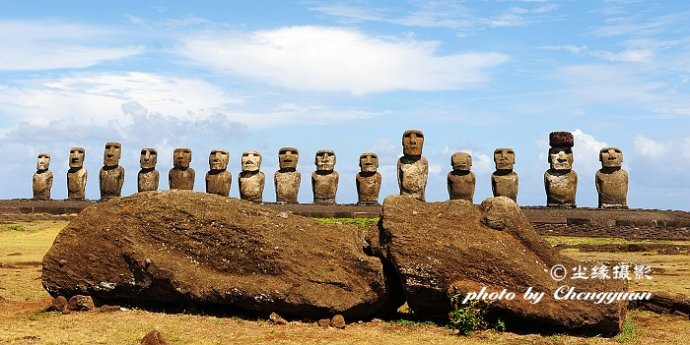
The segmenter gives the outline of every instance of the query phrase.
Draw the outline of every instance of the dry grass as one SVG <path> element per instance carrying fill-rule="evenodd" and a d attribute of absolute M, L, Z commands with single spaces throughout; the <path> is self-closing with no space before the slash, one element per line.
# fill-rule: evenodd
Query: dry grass
<path fill-rule="evenodd" d="M 91 312 L 66 315 L 41 311 L 50 304 L 50 298 L 41 287 L 39 262 L 64 222 L 42 221 L 38 222 L 10 224 L 22 226 L 9 231 L 7 223 L 0 226 L 0 294 L 6 301 L 0 301 L 0 344 L 137 344 L 148 331 L 157 328 L 171 344 L 262 344 L 266 343 L 293 344 L 377 344 L 391 343 L 401 345 L 416 344 L 619 344 L 615 338 L 525 335 L 487 331 L 478 332 L 466 337 L 457 336 L 453 331 L 440 326 L 410 322 L 372 322 L 351 324 L 344 330 L 318 328 L 315 324 L 294 322 L 286 326 L 274 326 L 264 321 L 258 321 L 197 315 L 164 314 L 140 310 L 129 310 L 106 313 Z M 686 344 L 690 331 L 690 321 L 679 316 L 654 314 L 650 312 L 632 311 L 629 316 L 635 327 L 635 335 L 629 344 Z M 687 265 L 687 255 L 642 255 L 645 253 L 582 253 L 568 249 L 565 253 L 579 259 L 608 261 L 622 259 L 639 263 L 653 264 L 664 268 Z M 654 279 L 651 283 L 653 288 L 667 287 L 669 282 L 654 274 Z M 679 284 L 682 278 L 674 280 Z M 690 285 L 685 281 L 682 286 Z"/>

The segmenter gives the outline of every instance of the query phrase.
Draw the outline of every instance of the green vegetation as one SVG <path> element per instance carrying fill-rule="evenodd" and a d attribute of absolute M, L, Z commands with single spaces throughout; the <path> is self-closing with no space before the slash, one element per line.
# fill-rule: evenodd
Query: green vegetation
<path fill-rule="evenodd" d="M 316 218 L 317 221 L 328 224 L 345 224 L 354 225 L 360 227 L 367 227 L 375 225 L 378 223 L 379 219 L 377 216 L 373 218 Z"/>
<path fill-rule="evenodd" d="M 506 327 L 505 323 L 499 319 L 493 324 L 488 320 L 488 304 L 482 304 L 478 301 L 474 300 L 467 304 L 462 304 L 459 296 L 455 298 L 453 303 L 454 309 L 449 315 L 449 328 L 457 329 L 462 335 L 470 335 L 473 331 L 483 330 L 491 328 L 501 332 L 505 331 Z"/>
<path fill-rule="evenodd" d="M 422 326 L 431 326 L 436 325 L 431 321 L 422 321 L 403 319 L 397 319 L 399 320 L 395 320 L 391 321 L 392 324 L 409 327 Z"/>
<path fill-rule="evenodd" d="M 635 326 L 630 318 L 626 318 L 621 333 L 615 337 L 616 341 L 620 342 L 621 343 L 625 343 L 632 342 L 637 337 L 636 332 Z"/>

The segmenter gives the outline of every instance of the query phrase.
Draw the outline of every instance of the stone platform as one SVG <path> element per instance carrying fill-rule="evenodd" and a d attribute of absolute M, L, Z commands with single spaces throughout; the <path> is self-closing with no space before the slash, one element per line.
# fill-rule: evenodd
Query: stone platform
<path fill-rule="evenodd" d="M 593 237 L 616 237 L 628 239 L 657 239 L 690 240 L 690 212 L 666 210 L 638 209 L 617 210 L 592 208 L 558 209 L 536 206 L 522 206 L 522 210 L 539 233 L 544 235 Z M 69 200 L 54 200 L 38 201 L 27 199 L 13 199 L 9 200 L 0 200 L 0 220 L 66 219 L 98 201 L 86 200 L 79 201 Z M 282 211 L 310 217 L 335 217 L 339 218 L 378 217 L 381 212 L 381 206 L 363 206 L 350 204 L 330 205 L 265 203 L 266 206 Z"/>

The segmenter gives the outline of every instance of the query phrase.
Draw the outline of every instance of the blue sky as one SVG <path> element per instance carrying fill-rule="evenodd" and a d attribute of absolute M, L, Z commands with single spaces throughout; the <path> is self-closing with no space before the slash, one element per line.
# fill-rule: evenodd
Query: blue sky
<path fill-rule="evenodd" d="M 519 204 L 544 205 L 543 173 L 547 168 L 548 132 L 564 129 L 575 132 L 575 169 L 579 174 L 578 206 L 597 206 L 594 175 L 599 166 L 597 151 L 604 146 L 618 146 L 624 151 L 624 167 L 630 174 L 629 206 L 634 207 L 690 210 L 690 25 L 690 4 L 684 1 L 440 1 L 392 2 L 346 1 L 260 1 L 249 3 L 218 1 L 122 1 L 107 3 L 88 1 L 6 1 L 0 14 L 0 171 L 3 181 L 0 198 L 29 198 L 37 152 L 52 154 L 53 198 L 66 198 L 67 158 L 70 146 L 85 146 L 89 179 L 86 196 L 97 199 L 103 147 L 106 141 L 121 141 L 126 178 L 123 194 L 135 193 L 139 149 L 150 146 L 159 149 L 158 170 L 162 172 L 161 189 L 166 189 L 173 147 L 192 147 L 192 166 L 197 172 L 196 190 L 203 191 L 208 154 L 213 147 L 230 150 L 233 177 L 239 173 L 241 151 L 255 149 L 264 155 L 262 170 L 270 177 L 277 168 L 277 151 L 282 145 L 300 148 L 303 179 L 299 200 L 311 202 L 310 174 L 314 169 L 314 153 L 324 147 L 336 151 L 340 180 L 337 202 L 350 203 L 357 201 L 354 178 L 360 152 L 379 152 L 383 179 L 381 198 L 398 192 L 395 173 L 402 131 L 415 127 L 425 132 L 425 154 L 431 166 L 426 198 L 432 201 L 447 200 L 446 179 L 452 152 L 465 151 L 472 153 L 477 181 L 475 203 L 491 195 L 492 149 L 507 146 L 515 148 L 520 179 Z M 274 201 L 274 190 L 269 178 L 263 199 Z M 239 196 L 235 178 L 230 196 Z"/>

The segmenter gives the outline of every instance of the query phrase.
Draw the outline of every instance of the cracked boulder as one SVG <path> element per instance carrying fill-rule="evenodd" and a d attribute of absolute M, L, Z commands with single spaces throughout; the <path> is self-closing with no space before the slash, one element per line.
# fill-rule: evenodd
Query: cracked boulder
<path fill-rule="evenodd" d="M 43 260 L 42 282 L 45 289 L 53 296 L 91 295 L 98 304 L 116 304 L 149 307 L 194 309 L 207 306 L 229 311 L 268 313 L 275 312 L 289 317 L 315 319 L 341 313 L 349 319 L 360 319 L 395 310 L 399 304 L 386 281 L 381 260 L 365 253 L 366 244 L 363 231 L 352 225 L 324 224 L 312 219 L 290 214 L 282 215 L 268 208 L 241 200 L 190 191 L 142 192 L 130 197 L 95 204 L 81 212 L 58 236 Z"/>
<path fill-rule="evenodd" d="M 557 300 L 554 294 L 561 291 L 558 297 L 563 297 L 572 286 L 576 293 L 583 292 L 602 293 L 627 291 L 627 287 L 620 280 L 588 279 L 573 279 L 571 274 L 560 282 L 551 277 L 550 270 L 555 265 L 561 264 L 572 274 L 571 268 L 592 266 L 574 261 L 561 255 L 536 233 L 515 202 L 506 197 L 488 198 L 480 206 L 461 200 L 427 203 L 403 196 L 392 196 L 385 199 L 378 237 L 371 240 L 374 251 L 392 265 L 401 282 L 408 305 L 415 314 L 439 318 L 446 317 L 451 309 L 453 298 L 464 298 L 484 291 L 488 293 L 504 291 L 515 293 L 514 300 L 506 296 L 487 305 L 491 316 L 505 322 L 508 328 L 519 331 L 576 332 L 599 334 L 615 334 L 619 332 L 627 309 L 627 301 L 618 301 L 608 304 L 587 300 Z M 537 303 L 531 303 L 523 297 L 529 287 L 535 292 L 544 292 L 544 297 Z M 557 290 L 563 286 L 567 286 L 566 290 Z M 556 272 L 559 279 L 563 272 Z M 490 296 L 482 302 L 491 301 Z"/>

